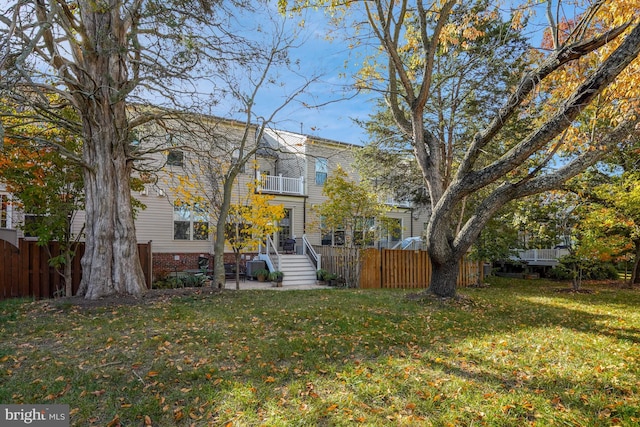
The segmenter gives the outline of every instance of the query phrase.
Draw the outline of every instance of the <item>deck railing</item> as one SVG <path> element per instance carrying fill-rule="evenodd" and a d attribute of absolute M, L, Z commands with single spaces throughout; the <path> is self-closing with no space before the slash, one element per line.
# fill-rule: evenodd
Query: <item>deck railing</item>
<path fill-rule="evenodd" d="M 308 240 L 305 234 L 302 236 L 303 246 L 303 254 L 307 256 L 318 270 L 322 268 L 321 263 L 321 257 L 315 250 Z"/>
<path fill-rule="evenodd" d="M 285 177 L 281 174 L 276 176 L 270 175 L 260 175 L 258 178 L 259 190 L 264 192 L 282 194 L 287 194 L 304 195 L 303 177 L 292 178 L 290 177 Z"/>
<path fill-rule="evenodd" d="M 569 254 L 568 250 L 564 248 L 557 248 L 553 249 L 532 249 L 520 251 L 519 250 L 518 255 L 519 259 L 526 261 L 556 261 L 561 257 Z"/>

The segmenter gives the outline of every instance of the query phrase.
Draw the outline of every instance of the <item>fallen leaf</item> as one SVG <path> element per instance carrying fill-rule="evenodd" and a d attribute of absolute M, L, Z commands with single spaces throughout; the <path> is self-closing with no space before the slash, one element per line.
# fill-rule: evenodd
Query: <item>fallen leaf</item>
<path fill-rule="evenodd" d="M 119 420 L 119 415 L 116 415 L 107 425 L 107 427 L 121 427 L 120 418 Z"/>

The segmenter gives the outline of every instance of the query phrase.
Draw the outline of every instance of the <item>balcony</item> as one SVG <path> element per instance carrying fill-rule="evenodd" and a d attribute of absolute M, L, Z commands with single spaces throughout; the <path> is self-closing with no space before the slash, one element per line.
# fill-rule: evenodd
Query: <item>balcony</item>
<path fill-rule="evenodd" d="M 562 248 L 555 248 L 553 249 L 536 249 L 522 250 L 518 251 L 518 256 L 512 258 L 512 259 L 526 262 L 529 265 L 554 266 L 558 265 L 558 259 L 569 254 L 568 249 Z"/>
<path fill-rule="evenodd" d="M 384 203 L 387 205 L 399 208 L 404 208 L 411 209 L 413 205 L 411 201 L 409 200 L 397 200 L 392 197 L 386 197 Z"/>
<path fill-rule="evenodd" d="M 303 177 L 292 178 L 290 177 L 285 177 L 281 174 L 276 176 L 270 175 L 260 175 L 258 178 L 258 190 L 267 193 L 293 195 L 304 195 L 304 182 Z"/>

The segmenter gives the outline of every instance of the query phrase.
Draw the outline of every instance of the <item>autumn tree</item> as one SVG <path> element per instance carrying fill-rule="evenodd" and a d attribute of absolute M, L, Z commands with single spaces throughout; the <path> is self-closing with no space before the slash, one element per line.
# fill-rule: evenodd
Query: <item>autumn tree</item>
<path fill-rule="evenodd" d="M 271 204 L 275 196 L 263 194 L 259 191 L 256 180 L 251 180 L 247 185 L 246 195 L 241 199 L 230 205 L 225 228 L 225 240 L 231 247 L 235 255 L 236 270 L 236 289 L 239 289 L 240 256 L 243 251 L 255 250 L 263 243 L 267 237 L 279 230 L 278 222 L 284 218 L 285 213 L 283 204 Z"/>
<path fill-rule="evenodd" d="M 349 178 L 347 174 L 342 168 L 338 166 L 327 178 L 321 193 L 326 196 L 326 200 L 315 207 L 313 212 L 317 217 L 317 224 L 322 234 L 335 235 L 338 231 L 342 237 L 341 245 L 353 254 L 359 254 L 358 248 L 370 246 L 381 236 L 381 232 L 385 230 L 389 233 L 396 233 L 401 230 L 392 229 L 395 225 L 388 216 L 389 208 L 369 186 L 366 182 L 357 182 Z M 359 265 L 353 263 L 347 270 L 349 275 L 346 279 L 347 283 L 355 284 L 359 283 Z"/>
<path fill-rule="evenodd" d="M 146 288 L 137 252 L 130 179 L 135 162 L 144 154 L 135 143 L 135 129 L 146 123 L 170 116 L 180 118 L 190 113 L 207 111 L 227 95 L 216 76 L 228 70 L 230 62 L 251 62 L 252 42 L 236 36 L 231 27 L 235 16 L 241 9 L 263 5 L 257 2 L 236 1 L 212 2 L 196 0 L 171 0 L 159 2 L 151 0 L 101 1 L 28 0 L 6 2 L 0 18 L 2 68 L 0 76 L 2 95 L 28 107 L 39 121 L 55 121 L 57 126 L 73 131 L 82 138 L 82 157 L 86 220 L 86 250 L 82 260 L 83 276 L 79 292 L 90 300 L 113 294 L 141 295 Z M 71 105 L 77 113 L 78 122 L 66 120 L 55 114 L 61 105 Z M 56 93 L 60 101 L 52 103 L 42 93 Z M 145 107 L 150 104 L 168 107 L 163 113 Z M 203 95 L 202 84 L 208 87 Z"/>
<path fill-rule="evenodd" d="M 59 242 L 60 254 L 54 258 L 51 253 L 49 263 L 62 275 L 65 285 L 64 294 L 72 297 L 72 260 L 75 255 L 74 245 L 79 235 L 73 236 L 71 227 L 74 217 L 83 207 L 84 196 L 83 192 L 82 171 L 80 165 L 72 160 L 80 153 L 81 144 L 78 138 L 47 123 L 33 123 L 30 119 L 30 114 L 17 112 L 6 101 L 0 108 L 0 119 L 5 130 L 4 146 L 0 153 L 0 179 L 14 195 L 14 204 L 29 216 L 29 220 L 20 225 L 24 233 L 38 238 L 38 244 L 49 250 L 49 242 L 55 241 Z M 73 121 L 73 112 L 69 109 L 57 112 L 61 116 L 66 116 Z"/>
<path fill-rule="evenodd" d="M 453 53 L 452 43 L 464 43 L 483 36 L 478 24 L 501 14 L 497 4 L 481 0 L 468 7 L 468 3 L 451 0 L 440 2 L 401 0 L 397 1 L 379 0 L 362 2 L 302 1 L 280 2 L 283 7 L 290 6 L 294 9 L 312 4 L 325 7 L 337 17 L 344 17 L 360 24 L 353 37 L 368 37 L 377 43 L 380 52 L 362 68 L 360 85 L 384 94 L 399 133 L 410 142 L 429 194 L 431 213 L 426 232 L 427 245 L 433 268 L 429 292 L 442 296 L 455 296 L 459 261 L 475 241 L 483 228 L 499 209 L 510 201 L 556 188 L 597 161 L 609 147 L 626 140 L 636 127 L 637 117 L 626 107 L 610 117 L 610 127 L 601 129 L 586 144 L 569 146 L 570 140 L 566 137 L 593 101 L 606 102 L 612 113 L 616 106 L 616 98 L 605 91 L 620 75 L 638 68 L 637 56 L 640 50 L 640 21 L 634 1 L 595 2 L 585 9 L 564 32 L 560 34 L 558 22 L 565 21 L 548 9 L 554 44 L 549 52 L 531 51 L 533 60 L 524 75 L 516 75 L 505 91 L 505 95 L 487 115 L 471 120 L 473 131 L 466 134 L 462 156 L 449 175 L 443 143 L 425 119 L 427 103 L 437 94 L 434 75 L 438 55 Z M 482 198 L 465 217 L 464 223 L 457 226 L 456 215 L 466 198 L 482 192 Z M 567 76 L 568 66 L 581 61 L 595 61 L 594 67 L 581 67 L 577 75 Z M 562 164 L 554 165 L 555 154 L 562 150 L 573 153 Z M 515 14 L 509 31 L 524 32 L 519 14 Z M 493 50 L 486 53 L 485 62 L 495 61 Z M 522 120 L 535 126 L 521 126 Z"/>
<path fill-rule="evenodd" d="M 593 258 L 609 261 L 625 258 L 628 254 L 633 261 L 631 272 L 630 284 L 640 283 L 640 176 L 634 161 L 629 162 L 622 162 L 612 175 L 605 168 L 597 169 L 580 181 L 572 183 L 569 188 L 577 193 L 583 201 L 584 220 L 578 227 L 583 237 L 580 243 L 581 251 L 588 254 Z M 633 168 L 625 171 L 625 166 Z M 637 160 L 636 155 L 629 155 Z"/>

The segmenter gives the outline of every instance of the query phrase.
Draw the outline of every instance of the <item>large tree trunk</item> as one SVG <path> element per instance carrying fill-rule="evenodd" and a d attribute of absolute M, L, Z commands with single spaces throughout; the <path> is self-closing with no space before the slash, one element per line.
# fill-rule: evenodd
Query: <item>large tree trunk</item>
<path fill-rule="evenodd" d="M 88 36 L 80 60 L 84 66 L 78 82 L 81 90 L 72 91 L 81 117 L 84 141 L 83 150 L 83 159 L 85 163 L 84 179 L 86 200 L 86 248 L 82 260 L 83 276 L 79 293 L 89 299 L 118 294 L 141 295 L 146 289 L 144 277 L 138 256 L 130 187 L 132 162 L 128 155 L 129 130 L 125 99 L 128 81 L 126 62 L 126 32 L 115 3 L 110 8 L 97 6 L 92 2 L 79 2 L 85 31 Z"/>
<path fill-rule="evenodd" d="M 456 296 L 456 289 L 459 272 L 460 259 L 451 259 L 444 263 L 435 263 L 432 259 L 432 274 L 430 283 L 427 291 L 437 296 L 450 298 Z"/>
<path fill-rule="evenodd" d="M 218 216 L 216 225 L 214 245 L 214 282 L 215 286 L 222 290 L 225 286 L 226 280 L 224 266 L 225 232 L 226 223 L 231 204 L 231 198 L 233 186 L 236 174 L 230 172 L 226 178 L 223 185 L 223 191 L 222 202 L 219 208 Z"/>
<path fill-rule="evenodd" d="M 95 134 L 92 124 L 85 124 L 85 134 L 84 159 L 90 167 L 85 170 L 84 176 L 86 200 L 86 248 L 82 261 L 83 275 L 79 292 L 89 300 L 115 294 L 127 294 L 139 296 L 146 290 L 145 281 L 138 255 L 130 188 L 131 165 L 127 158 L 125 151 L 126 137 L 119 134 L 122 129 L 127 129 L 123 104 L 119 115 L 111 114 L 119 108 L 91 108 L 97 117 L 92 117 L 93 124 L 98 124 Z"/>
<path fill-rule="evenodd" d="M 457 280 L 459 273 L 459 263 L 461 259 L 452 249 L 451 244 L 450 230 L 444 227 L 435 228 L 431 226 L 433 222 L 431 220 L 427 230 L 427 247 L 432 267 L 432 271 L 431 280 L 427 292 L 434 294 L 440 297 L 454 297 L 456 293 Z"/>

